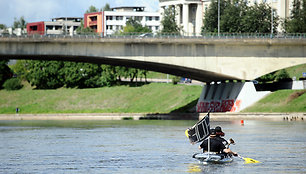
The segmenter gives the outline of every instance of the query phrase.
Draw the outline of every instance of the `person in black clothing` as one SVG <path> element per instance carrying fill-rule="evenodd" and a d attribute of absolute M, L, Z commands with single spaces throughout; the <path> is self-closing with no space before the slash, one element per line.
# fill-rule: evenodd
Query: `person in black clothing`
<path fill-rule="evenodd" d="M 215 129 L 216 135 L 216 139 L 223 143 L 227 149 L 228 147 L 229 149 L 229 145 L 231 144 L 235 144 L 234 140 L 233 140 L 231 137 L 228 141 L 223 138 L 224 134 L 225 135 L 220 126 L 216 126 Z"/>
<path fill-rule="evenodd" d="M 226 154 L 234 154 L 232 155 L 237 156 L 237 153 L 233 152 L 229 149 L 227 149 L 223 143 L 217 139 L 216 138 L 216 132 L 213 128 L 211 131 L 211 133 L 209 138 L 210 144 L 210 152 L 216 153 L 217 154 L 221 154 L 225 153 Z M 202 144 L 198 147 L 201 149 L 203 149 L 203 152 L 207 152 L 208 150 L 208 139 L 207 139 L 202 142 Z"/>

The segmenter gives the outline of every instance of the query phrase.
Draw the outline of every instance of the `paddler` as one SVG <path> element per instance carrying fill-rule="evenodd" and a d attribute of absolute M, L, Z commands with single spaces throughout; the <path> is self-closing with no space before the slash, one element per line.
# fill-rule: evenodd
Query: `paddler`
<path fill-rule="evenodd" d="M 216 139 L 223 143 L 227 149 L 228 147 L 229 149 L 229 145 L 232 144 L 234 145 L 235 143 L 233 139 L 231 138 L 228 140 L 226 140 L 223 138 L 225 134 L 226 133 L 222 132 L 222 128 L 220 126 L 216 126 L 215 129 L 216 135 Z"/>
<path fill-rule="evenodd" d="M 210 152 L 217 154 L 224 155 L 226 156 L 228 154 L 236 156 L 239 155 L 235 152 L 233 152 L 228 148 L 226 148 L 224 144 L 219 140 L 216 137 L 216 133 L 215 129 L 211 129 L 211 131 L 209 139 L 204 140 L 200 146 L 199 145 L 199 149 L 203 149 L 203 153 L 208 152 L 208 141 L 210 141 Z"/>

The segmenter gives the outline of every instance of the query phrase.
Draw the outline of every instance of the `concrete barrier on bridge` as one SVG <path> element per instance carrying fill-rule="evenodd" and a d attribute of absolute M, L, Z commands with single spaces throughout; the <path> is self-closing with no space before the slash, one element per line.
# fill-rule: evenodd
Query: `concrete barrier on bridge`
<path fill-rule="evenodd" d="M 261 92 L 256 91 L 254 84 L 251 82 L 238 82 L 236 83 L 232 82 L 230 83 L 221 83 L 209 84 L 204 86 L 196 107 L 196 111 L 200 113 L 204 112 L 208 112 L 210 110 L 213 112 L 238 112 L 250 106 L 271 92 L 269 91 L 259 91 Z"/>

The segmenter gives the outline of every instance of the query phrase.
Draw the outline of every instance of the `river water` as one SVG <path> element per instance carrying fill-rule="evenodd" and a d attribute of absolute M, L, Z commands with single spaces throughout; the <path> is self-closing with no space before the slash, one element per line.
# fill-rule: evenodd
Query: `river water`
<path fill-rule="evenodd" d="M 238 152 L 241 156 L 251 158 L 262 162 L 254 164 L 244 164 L 243 160 L 235 157 L 233 162 L 228 164 L 202 164 L 192 158 L 192 154 L 200 152 L 196 145 L 191 145 L 183 132 L 197 121 L 134 121 L 128 120 L 126 121 L 9 121 L 0 121 L 0 173 L 81 173 L 117 173 L 121 174 L 134 173 L 166 173 L 170 174 L 185 173 L 306 173 L 306 124 L 302 122 L 280 122 L 246 121 L 243 127 L 239 122 L 211 122 L 211 127 L 222 126 L 226 138 L 232 138 L 236 141 L 236 145 L 231 145 L 232 150 Z"/>

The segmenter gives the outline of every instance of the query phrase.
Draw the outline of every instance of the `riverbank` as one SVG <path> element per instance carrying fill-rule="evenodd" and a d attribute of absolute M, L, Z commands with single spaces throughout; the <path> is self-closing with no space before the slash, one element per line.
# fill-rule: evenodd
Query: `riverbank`
<path fill-rule="evenodd" d="M 198 120 L 203 118 L 207 114 L 203 113 L 198 114 L 196 113 L 184 113 L 162 114 L 156 114 L 134 113 L 99 113 L 101 114 L 95 113 L 82 113 L 78 114 L 0 114 L 0 120 Z M 252 120 L 258 120 L 281 121 L 306 121 L 306 113 L 210 113 L 210 121 L 229 121 Z"/>

